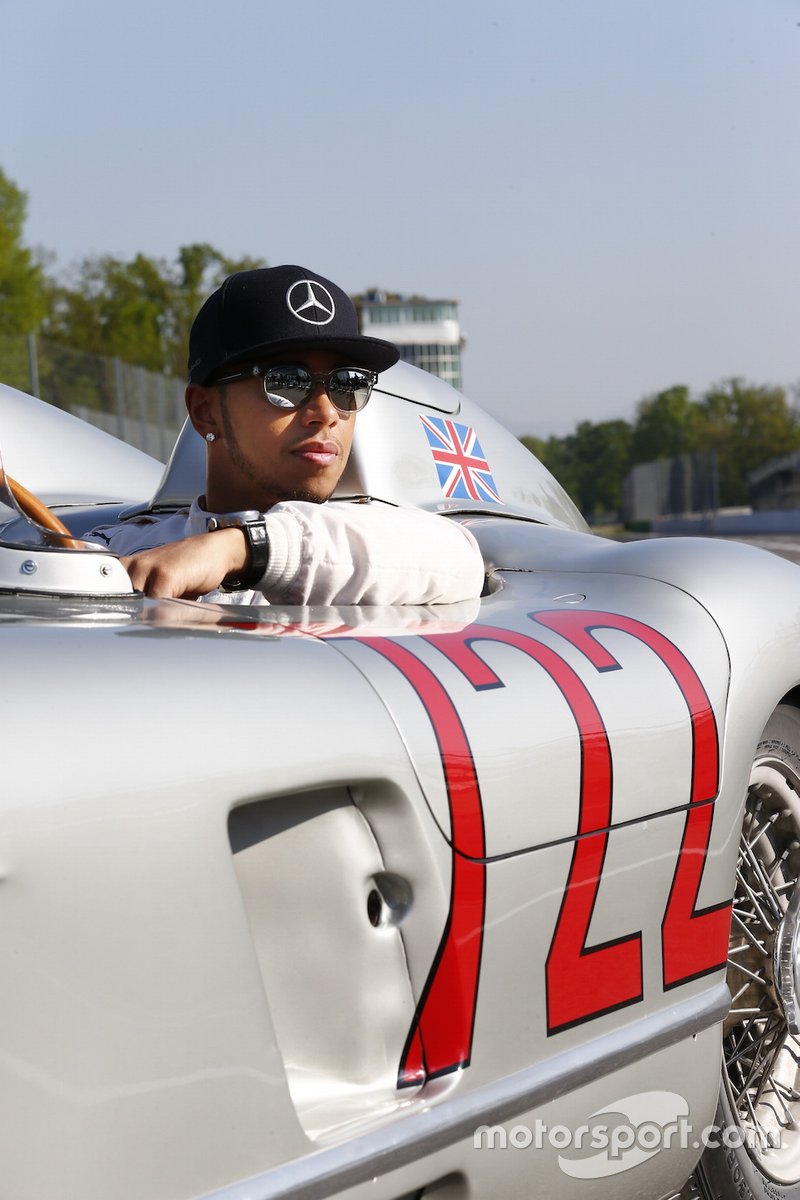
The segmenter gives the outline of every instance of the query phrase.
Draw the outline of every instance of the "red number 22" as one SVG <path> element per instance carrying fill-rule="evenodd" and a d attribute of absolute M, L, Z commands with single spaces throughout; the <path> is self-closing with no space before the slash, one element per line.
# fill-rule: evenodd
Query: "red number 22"
<path fill-rule="evenodd" d="M 637 931 L 597 945 L 587 945 L 588 931 L 600 883 L 612 819 L 612 773 L 608 733 L 593 698 L 575 671 L 551 648 L 531 636 L 495 627 L 472 625 L 460 633 L 425 639 L 455 665 L 477 691 L 505 686 L 474 648 L 477 643 L 498 642 L 514 647 L 539 664 L 563 693 L 579 732 L 581 762 L 578 828 L 567 883 L 546 963 L 547 1027 L 550 1035 L 642 999 L 641 933 Z M 454 703 L 432 670 L 405 647 L 382 637 L 358 639 L 394 664 L 416 689 L 438 741 L 450 810 L 453 858 L 450 913 L 406 1042 L 397 1079 L 400 1086 L 415 1084 L 469 1064 L 479 981 L 485 899 L 485 842 L 480 790 L 470 745 Z M 650 647 L 671 674 L 688 708 L 692 738 L 692 777 L 682 842 L 661 929 L 663 984 L 665 990 L 720 968 L 725 962 L 731 906 L 728 902 L 698 911 L 697 900 L 710 834 L 713 803 L 718 787 L 718 745 L 715 719 L 701 681 L 683 653 L 663 635 L 639 621 L 609 613 L 562 610 L 530 614 L 531 618 L 560 635 L 578 649 L 598 671 L 621 670 L 621 665 L 593 636 L 599 628 L 623 631 Z"/>

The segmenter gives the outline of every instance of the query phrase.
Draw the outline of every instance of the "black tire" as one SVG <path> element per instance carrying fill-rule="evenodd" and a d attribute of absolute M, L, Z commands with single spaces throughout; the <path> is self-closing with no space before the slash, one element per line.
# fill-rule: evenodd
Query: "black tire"
<path fill-rule="evenodd" d="M 728 981 L 734 1003 L 723 1027 L 723 1063 L 719 1103 L 715 1120 L 720 1144 L 707 1147 L 696 1171 L 696 1183 L 706 1200 L 800 1200 L 800 1038 L 789 1031 L 785 1006 L 775 985 L 773 961 L 775 938 L 800 873 L 800 709 L 784 704 L 776 708 L 763 733 L 755 755 L 742 831 L 730 945 Z"/>

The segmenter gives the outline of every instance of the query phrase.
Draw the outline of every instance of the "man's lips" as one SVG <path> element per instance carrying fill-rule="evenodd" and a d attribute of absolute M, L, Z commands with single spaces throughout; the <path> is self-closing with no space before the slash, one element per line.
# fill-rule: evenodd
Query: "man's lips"
<path fill-rule="evenodd" d="M 303 443 L 291 451 L 293 455 L 312 465 L 319 466 L 327 466 L 334 462 L 341 455 L 341 448 L 338 443 L 330 441 Z"/>

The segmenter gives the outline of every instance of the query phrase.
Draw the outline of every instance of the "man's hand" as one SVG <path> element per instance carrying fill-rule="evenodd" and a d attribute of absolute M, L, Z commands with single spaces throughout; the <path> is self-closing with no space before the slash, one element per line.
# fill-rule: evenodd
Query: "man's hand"
<path fill-rule="evenodd" d="M 151 597 L 195 599 L 217 588 L 226 577 L 234 572 L 241 572 L 248 563 L 248 547 L 244 532 L 236 526 L 192 536 L 177 542 L 144 551 L 119 559 L 129 574 L 134 587 Z"/>

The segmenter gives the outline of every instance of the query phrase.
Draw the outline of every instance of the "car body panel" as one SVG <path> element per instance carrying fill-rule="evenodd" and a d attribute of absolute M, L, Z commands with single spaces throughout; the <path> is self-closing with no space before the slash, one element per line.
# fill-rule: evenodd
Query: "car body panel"
<path fill-rule="evenodd" d="M 0 441 L 6 466 L 12 477 L 46 501 L 64 505 L 113 502 L 129 503 L 148 495 L 157 484 L 164 468 L 157 460 L 92 426 L 69 413 L 0 383 Z"/>
<path fill-rule="evenodd" d="M 86 1198 L 108 1194 L 109 1162 L 88 1152 L 91 1145 L 135 1145 L 141 1160 L 130 1195 L 149 1189 L 192 1195 L 200 1179 L 224 1183 L 235 1162 L 239 1176 L 307 1156 L 310 1145 L 336 1145 L 379 1127 L 490 1087 L 499 1078 L 549 1064 L 536 1096 L 558 1095 L 571 1055 L 624 1028 L 613 1012 L 554 1035 L 547 1032 L 544 961 L 566 882 L 572 847 L 566 842 L 488 864 L 485 938 L 473 1040 L 462 1067 L 422 1086 L 395 1089 L 398 1062 L 446 922 L 453 858 L 433 820 L 395 727 L 358 669 L 344 667 L 340 645 L 299 631 L 278 635 L 226 626 L 217 630 L 157 627 L 158 605 L 140 601 L 102 628 L 34 623 L 19 628 L 6 669 L 21 681 L 14 704 L 34 712 L 42 664 L 57 659 L 63 673 L 48 702 L 61 713 L 56 738 L 63 747 L 85 746 L 85 753 L 54 753 L 33 767 L 23 744 L 6 749 L 6 772 L 19 783 L 1 805 L 5 872 L 2 940 L 16 965 L 0 1003 L 8 1044 L 0 1095 L 43 1112 L 53 1136 L 48 1156 L 31 1171 L 30 1156 L 7 1144 L 4 1162 L 20 1164 L 20 1177 L 6 1173 L 16 1197 L 50 1194 L 66 1176 Z M 614 831 L 590 938 L 619 936 L 614 923 L 644 886 L 666 897 L 680 841 L 681 813 L 660 818 L 661 837 L 641 821 Z M 659 913 L 653 908 L 642 928 L 647 987 L 625 1022 L 635 1045 L 645 1013 L 668 1019 L 676 1004 L 660 987 Z M 197 715 L 196 698 L 210 674 L 223 693 L 243 679 L 258 689 L 266 664 L 283 679 L 281 701 Z M 370 879 L 383 870 L 407 881 L 415 902 L 400 928 L 373 927 L 363 918 Z M 294 734 L 310 693 L 323 712 L 358 712 L 358 720 L 308 732 L 325 740 L 325 756 L 297 755 Z M 167 651 L 176 675 L 168 723 L 141 725 L 152 678 Z M 237 812 L 267 814 L 256 837 L 229 833 Z M 248 873 L 236 859 L 261 844 L 265 851 Z M 688 986 L 701 1011 L 713 980 Z M 511 956 L 517 965 L 513 991 L 501 966 Z M 119 729 L 128 730 L 129 759 L 120 759 Z M 147 789 L 133 765 L 146 752 Z M 449 988 L 450 1019 L 464 999 Z M 283 884 L 266 872 L 283 862 Z M 19 1128 L 11 1108 L 4 1128 Z M 139 689 L 130 687 L 134 660 Z"/>
<path fill-rule="evenodd" d="M 440 1200 L 487 1196 L 664 1197 L 680 1189 L 701 1151 L 695 1138 L 619 1165 L 552 1143 L 522 1145 L 526 1129 L 579 1128 L 637 1103 L 669 1105 L 697 1131 L 712 1122 L 719 1083 L 720 1029 L 730 1001 L 724 966 L 742 812 L 755 745 L 774 706 L 800 686 L 800 577 L 795 566 L 741 546 L 687 539 L 619 544 L 590 535 L 555 481 L 474 405 L 399 364 L 361 418 L 346 493 L 423 506 L 471 528 L 487 562 L 483 597 L 443 607 L 303 609 L 148 600 L 123 588 L 114 557 L 18 541 L 21 517 L 0 530 L 0 618 L 4 787 L 0 802 L 0 941 L 8 966 L 0 1002 L 0 1192 L 21 1200 L 60 1195 L 168 1200 L 343 1196 L 395 1200 L 427 1189 Z M 129 512 L 183 502 L 202 484 L 202 442 L 187 428 L 159 484 L 149 463 L 122 488 L 106 488 L 95 433 L 79 438 L 70 455 L 93 505 L 130 504 Z M 447 495 L 421 414 L 473 428 L 501 500 Z M 68 518 L 76 491 L 44 466 L 38 484 Z M 102 593 L 92 576 L 106 562 L 120 588 Z M 40 560 L 35 573 L 21 571 L 22 556 Z M 92 509 L 73 514 L 84 529 Z"/>
<path fill-rule="evenodd" d="M 536 573 L 521 575 L 482 604 L 481 619 L 462 632 L 433 639 L 417 639 L 405 673 L 388 648 L 344 640 L 339 644 L 371 681 L 402 731 L 439 826 L 450 837 L 447 793 L 443 785 L 439 732 L 434 718 L 441 688 L 449 696 L 464 727 L 465 741 L 481 766 L 478 779 L 487 836 L 482 856 L 498 857 L 573 836 L 578 820 L 581 745 L 603 730 L 609 740 L 608 755 L 613 762 L 613 812 L 608 823 L 614 826 L 688 804 L 693 745 L 687 702 L 666 655 L 680 656 L 687 674 L 702 682 L 716 724 L 724 722 L 729 673 L 727 649 L 717 626 L 703 609 L 683 592 L 643 578 L 627 581 L 624 598 L 615 575 Z M 574 613 L 591 609 L 595 643 L 606 650 L 610 662 L 594 666 L 576 640 Z M 633 615 L 647 610 L 647 624 Z"/>

